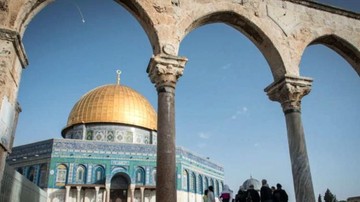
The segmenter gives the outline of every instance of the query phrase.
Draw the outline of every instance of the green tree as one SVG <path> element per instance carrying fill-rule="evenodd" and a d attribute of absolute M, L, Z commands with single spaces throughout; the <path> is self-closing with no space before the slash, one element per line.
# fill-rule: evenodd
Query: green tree
<path fill-rule="evenodd" d="M 324 201 L 327 202 L 336 202 L 337 201 L 335 196 L 333 195 L 329 189 L 327 189 L 324 196 Z"/>
<path fill-rule="evenodd" d="M 318 197 L 318 202 L 322 202 L 322 198 L 320 193 Z"/>

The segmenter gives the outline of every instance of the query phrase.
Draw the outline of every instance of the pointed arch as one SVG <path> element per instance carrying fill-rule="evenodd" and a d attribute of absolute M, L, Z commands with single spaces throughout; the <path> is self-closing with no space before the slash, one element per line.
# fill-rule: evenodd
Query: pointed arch
<path fill-rule="evenodd" d="M 79 164 L 76 169 L 76 183 L 81 184 L 85 184 L 86 182 L 86 167 L 84 165 L 80 164 Z"/>
<path fill-rule="evenodd" d="M 139 167 L 136 168 L 135 175 L 135 183 L 141 185 L 145 185 L 145 170 L 144 168 L 139 166 Z"/>
<path fill-rule="evenodd" d="M 56 186 L 64 186 L 66 184 L 67 180 L 68 167 L 64 164 L 59 164 L 56 169 L 57 169 L 56 172 Z"/>
<path fill-rule="evenodd" d="M 48 167 L 46 163 L 45 163 L 41 165 L 40 168 L 39 175 L 38 186 L 42 188 L 46 187 L 47 183 L 46 181 L 47 179 L 47 171 Z"/>
<path fill-rule="evenodd" d="M 202 175 L 198 175 L 198 193 L 203 193 L 204 189 L 205 190 L 203 186 L 203 179 Z"/>
<path fill-rule="evenodd" d="M 216 23 L 223 23 L 228 25 L 239 31 L 243 34 L 254 43 L 263 55 L 267 61 L 270 67 L 273 76 L 275 80 L 281 78 L 286 72 L 286 70 L 281 56 L 277 48 L 272 41 L 264 31 L 257 25 L 252 21 L 244 16 L 240 15 L 240 14 L 233 11 L 220 11 L 208 14 L 207 14 L 196 19 L 189 24 L 185 30 L 182 40 L 184 39 L 184 37 L 197 28 L 207 24 Z"/>
<path fill-rule="evenodd" d="M 185 191 L 189 192 L 189 172 L 185 169 L 183 170 L 182 179 L 183 179 L 182 182 L 182 187 Z"/>
<path fill-rule="evenodd" d="M 150 41 L 153 51 L 155 55 L 161 52 L 160 51 L 159 37 L 155 28 L 154 23 L 148 12 L 139 2 L 141 2 L 142 1 L 124 0 L 114 0 L 121 5 L 126 9 L 135 17 L 142 27 L 146 33 Z"/>
<path fill-rule="evenodd" d="M 98 165 L 94 167 L 94 172 L 93 170 L 94 174 L 93 172 L 94 179 L 93 180 L 95 184 L 103 184 L 105 181 L 105 169 L 102 165 Z"/>
<path fill-rule="evenodd" d="M 320 44 L 324 45 L 333 50 L 343 57 L 354 69 L 358 74 L 360 77 L 360 53 L 359 49 L 346 40 L 334 34 L 327 34 L 329 35 L 324 35 L 319 37 L 312 41 L 309 45 Z"/>

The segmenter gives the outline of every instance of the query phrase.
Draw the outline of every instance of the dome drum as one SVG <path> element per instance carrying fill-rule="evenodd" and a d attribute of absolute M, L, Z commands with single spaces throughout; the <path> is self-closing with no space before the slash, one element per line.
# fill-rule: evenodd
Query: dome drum
<path fill-rule="evenodd" d="M 123 125 L 110 123 L 93 123 L 91 124 L 79 124 L 69 128 L 63 130 L 63 137 L 67 139 L 76 139 L 96 141 L 115 142 L 124 143 L 147 144 L 156 144 L 156 139 L 157 135 L 156 131 L 152 131 L 148 129 L 131 126 L 127 125 Z"/>

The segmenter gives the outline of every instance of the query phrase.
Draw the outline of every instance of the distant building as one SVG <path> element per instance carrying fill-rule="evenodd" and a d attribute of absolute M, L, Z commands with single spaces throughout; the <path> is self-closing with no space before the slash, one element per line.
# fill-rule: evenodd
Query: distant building
<path fill-rule="evenodd" d="M 7 160 L 9 164 L 35 184 L 47 191 L 49 201 L 67 201 L 104 201 L 108 202 L 123 201 L 155 201 L 156 183 L 156 150 L 157 138 L 162 138 L 157 136 L 157 114 L 146 98 L 131 88 L 118 84 L 111 84 L 96 88 L 85 94 L 74 106 L 68 118 L 67 125 L 62 131 L 63 139 L 52 139 L 15 147 Z M 223 167 L 205 158 L 199 156 L 178 146 L 176 150 L 177 196 L 179 201 L 200 201 L 204 190 L 210 185 L 214 185 L 216 197 L 221 192 L 224 180 L 224 171 Z"/>
<path fill-rule="evenodd" d="M 260 191 L 262 185 L 261 184 L 259 180 L 252 178 L 252 176 L 250 176 L 250 178 L 244 181 L 243 185 L 242 185 L 245 190 L 249 189 L 250 185 L 253 185 L 255 190 Z"/>
<path fill-rule="evenodd" d="M 347 200 L 347 202 L 360 202 L 360 196 L 357 196 L 353 197 L 349 197 Z"/>

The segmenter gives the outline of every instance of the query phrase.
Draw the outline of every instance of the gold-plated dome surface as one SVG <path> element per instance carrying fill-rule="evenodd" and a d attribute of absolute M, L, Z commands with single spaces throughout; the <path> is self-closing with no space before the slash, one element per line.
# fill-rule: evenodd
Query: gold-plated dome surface
<path fill-rule="evenodd" d="M 119 123 L 137 126 L 153 130 L 157 130 L 157 116 L 155 110 L 147 100 L 147 99 L 134 90 L 126 86 L 113 84 L 101 86 L 92 90 L 83 96 L 75 105 L 70 113 L 66 127 L 82 123 Z"/>

